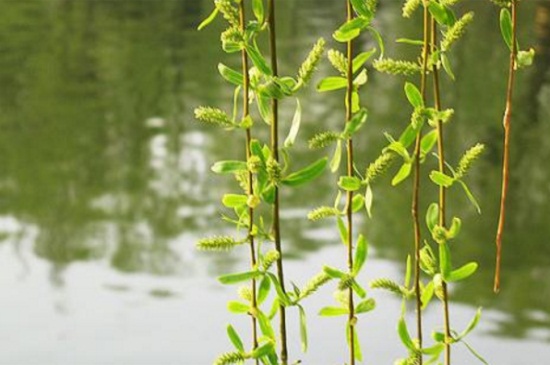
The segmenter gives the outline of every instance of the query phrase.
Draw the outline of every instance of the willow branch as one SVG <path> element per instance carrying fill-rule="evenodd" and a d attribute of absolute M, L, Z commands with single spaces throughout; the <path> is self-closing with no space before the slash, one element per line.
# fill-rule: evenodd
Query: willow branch
<path fill-rule="evenodd" d="M 243 120 L 249 115 L 249 105 L 248 98 L 250 86 L 249 70 L 249 64 L 247 52 L 243 48 L 242 55 L 243 89 Z M 252 233 L 254 222 L 254 209 L 249 207 L 248 233 L 250 253 L 250 259 L 252 268 L 255 269 L 257 263 L 254 237 Z M 239 8 L 240 27 L 243 32 L 245 31 L 245 12 L 244 1 L 240 1 Z M 258 347 L 257 320 L 252 315 L 253 347 L 254 349 Z M 251 155 L 250 145 L 252 140 L 250 127 L 246 131 L 246 153 L 247 161 L 250 159 Z M 252 307 L 257 308 L 256 296 L 256 281 L 254 278 L 251 283 L 252 297 Z M 249 170 L 248 175 L 248 193 L 250 197 L 254 194 L 253 187 L 253 174 Z M 256 360 L 256 364 L 258 364 L 258 360 Z"/>
<path fill-rule="evenodd" d="M 353 80 L 353 43 L 351 40 L 347 42 L 347 83 L 346 106 L 346 123 L 350 122 L 352 118 Z M 347 226 L 348 230 L 347 235 L 347 254 L 348 268 L 351 272 L 353 268 L 353 191 L 348 191 L 346 195 L 346 210 Z M 354 331 L 355 321 L 355 314 L 353 289 L 350 287 L 348 291 L 349 302 L 348 307 L 349 311 L 348 322 L 348 329 L 350 336 L 350 342 L 349 346 L 350 350 L 350 365 L 355 365 L 355 335 Z M 354 175 L 353 162 L 353 141 L 351 137 L 347 140 L 347 176 L 351 177 Z M 352 5 L 350 0 L 347 0 L 347 22 L 351 21 L 354 17 Z"/>
<path fill-rule="evenodd" d="M 503 119 L 504 137 L 504 146 L 502 170 L 502 184 L 499 219 L 496 237 L 496 264 L 494 284 L 494 292 L 497 293 L 500 291 L 500 277 L 502 246 L 502 239 L 505 223 L 505 214 L 507 197 L 509 182 L 509 148 L 511 125 L 513 106 L 513 95 L 515 79 L 515 65 L 517 54 L 517 0 L 512 0 L 511 6 L 512 8 L 512 48 L 510 53 L 509 74 L 507 89 L 506 107 Z"/>
<path fill-rule="evenodd" d="M 272 210 L 273 220 L 272 232 L 273 232 L 275 248 L 279 253 L 279 258 L 277 261 L 277 276 L 283 292 L 286 292 L 285 287 L 283 263 L 283 257 L 280 233 L 280 213 L 279 188 L 275 185 L 273 211 Z M 278 77 L 278 65 L 276 35 L 275 6 L 275 0 L 269 0 L 268 7 L 269 40 L 271 57 L 271 65 L 274 77 Z M 279 117 L 278 104 L 278 100 L 274 98 L 271 101 L 271 149 L 274 159 L 278 164 L 279 160 L 279 142 L 278 121 Z M 287 365 L 288 361 L 286 318 L 286 313 L 284 305 L 280 305 L 279 310 L 280 320 L 279 325 L 279 329 L 281 344 L 280 356 L 282 365 Z"/>

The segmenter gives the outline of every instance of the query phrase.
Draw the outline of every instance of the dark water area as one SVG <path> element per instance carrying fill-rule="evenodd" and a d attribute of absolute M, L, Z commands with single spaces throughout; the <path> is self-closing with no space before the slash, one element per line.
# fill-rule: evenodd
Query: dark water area
<path fill-rule="evenodd" d="M 209 171 L 214 161 L 241 157 L 243 140 L 194 122 L 193 109 L 200 105 L 214 105 L 229 110 L 233 91 L 217 74 L 216 64 L 239 62 L 220 51 L 219 23 L 198 33 L 196 27 L 212 8 L 207 0 L 44 0 L 0 1 L 0 309 L 0 365 L 55 364 L 209 364 L 218 353 L 231 349 L 224 330 L 229 321 L 246 332 L 248 320 L 228 314 L 224 302 L 235 297 L 233 288 L 220 287 L 214 276 L 246 267 L 246 260 L 237 253 L 227 256 L 198 253 L 193 246 L 198 238 L 231 230 L 218 218 L 223 210 L 218 198 L 235 185 Z M 475 10 L 476 20 L 451 57 L 457 81 L 444 81 L 443 105 L 457 110 L 446 130 L 449 161 L 457 162 L 464 150 L 480 140 L 488 150 L 469 176 L 472 190 L 479 199 L 484 214 L 478 215 L 460 190 L 450 190 L 451 213 L 463 218 L 463 231 L 455 249 L 454 262 L 478 261 L 481 267 L 474 278 L 451 289 L 453 322 L 461 329 L 481 305 L 485 309 L 482 324 L 470 342 L 494 365 L 545 365 L 550 363 L 550 135 L 550 1 L 525 0 L 521 5 L 521 45 L 538 49 L 534 67 L 519 74 L 513 125 L 511 189 L 504 252 L 503 291 L 496 297 L 492 292 L 494 244 L 500 189 L 501 124 L 507 71 L 507 50 L 498 31 L 498 10 L 487 1 L 464 1 L 460 10 Z M 305 219 L 309 209 L 332 202 L 335 177 L 327 172 L 312 188 L 284 191 L 282 212 L 289 276 L 301 284 L 324 264 L 344 265 L 341 247 L 331 222 L 313 223 Z M 357 225 L 373 245 L 364 281 L 385 275 L 399 279 L 413 239 L 409 212 L 411 185 L 407 183 L 392 189 L 386 177 L 377 187 L 373 219 L 362 218 Z M 310 47 L 320 35 L 328 39 L 341 21 L 342 3 L 331 0 L 281 0 L 279 7 L 281 72 L 294 73 Z M 403 80 L 369 70 L 369 83 L 362 96 L 371 114 L 356 143 L 357 166 L 366 166 L 385 143 L 383 132 L 397 134 L 408 121 L 410 110 L 402 90 Z M 388 294 L 374 293 L 380 307 L 360 321 L 366 364 L 389 364 L 402 354 L 394 328 L 401 304 Z M 308 305 L 311 348 L 303 363 L 319 365 L 341 363 L 345 350 L 342 321 L 315 317 L 317 309 L 332 301 L 327 287 Z M 312 87 L 302 93 L 303 122 L 295 152 L 302 165 L 322 155 L 310 152 L 305 141 L 317 132 L 340 126 L 343 118 L 341 95 L 319 95 Z M 400 18 L 400 1 L 382 1 L 377 25 L 387 43 L 387 55 L 414 58 L 415 48 L 390 41 L 421 32 L 417 22 Z M 427 178 L 423 184 L 422 210 L 436 199 L 436 190 Z M 291 101 L 282 104 L 282 130 L 288 129 L 295 104 Z M 429 328 L 441 326 L 439 307 L 435 305 L 426 313 Z M 455 352 L 457 365 L 476 363 L 462 347 Z M 316 80 L 332 71 L 327 62 L 322 63 Z M 298 336 L 298 325 L 291 313 L 291 336 Z M 360 39 L 361 50 L 375 46 L 369 38 Z M 436 168 L 432 158 L 424 169 Z M 257 137 L 267 137 L 267 127 Z"/>

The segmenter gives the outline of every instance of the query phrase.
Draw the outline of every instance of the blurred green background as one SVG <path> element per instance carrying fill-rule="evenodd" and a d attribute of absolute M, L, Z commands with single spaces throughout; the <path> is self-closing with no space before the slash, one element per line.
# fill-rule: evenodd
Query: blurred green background
<path fill-rule="evenodd" d="M 246 256 L 236 252 L 228 257 L 195 252 L 194 242 L 200 237 L 229 231 L 220 220 L 219 196 L 235 187 L 232 182 L 208 172 L 215 160 L 241 157 L 243 140 L 238 133 L 229 135 L 194 122 L 193 109 L 202 104 L 229 109 L 233 90 L 216 74 L 217 62 L 235 64 L 239 59 L 221 53 L 219 41 L 220 22 L 199 33 L 195 27 L 212 10 L 211 0 L 10 0 L 0 2 L 0 159 L 0 365 L 53 364 L 206 364 L 230 347 L 223 328 L 230 321 L 246 333 L 248 320 L 228 315 L 224 301 L 235 296 L 233 289 L 220 287 L 214 276 L 246 267 Z M 464 150 L 480 140 L 488 149 L 468 179 L 484 210 L 480 217 L 460 191 L 451 191 L 451 212 L 463 218 L 463 232 L 455 250 L 455 262 L 473 259 L 482 265 L 475 278 L 452 288 L 452 320 L 460 330 L 480 305 L 486 309 L 482 324 L 471 342 L 494 365 L 547 365 L 550 361 L 550 142 L 550 0 L 531 0 L 521 2 L 521 45 L 537 47 L 536 66 L 520 73 L 513 126 L 511 188 L 504 251 L 503 291 L 496 297 L 492 292 L 494 245 L 500 187 L 501 125 L 507 69 L 507 50 L 499 35 L 497 8 L 484 0 L 463 1 L 459 11 L 474 10 L 477 18 L 451 58 L 458 81 L 443 83 L 443 104 L 457 111 L 446 131 L 449 161 L 456 162 Z M 325 263 L 344 265 L 344 256 L 331 222 L 311 223 L 305 218 L 308 210 L 333 201 L 335 177 L 327 172 L 314 186 L 283 192 L 283 239 L 288 259 L 289 277 L 301 284 Z M 374 247 L 364 281 L 384 275 L 400 278 L 412 238 L 409 209 L 410 183 L 391 189 L 386 178 L 377 186 L 373 220 L 361 219 L 358 225 Z M 329 37 L 343 19 L 343 2 L 331 0 L 279 0 L 281 73 L 294 73 L 317 37 Z M 408 121 L 409 107 L 402 91 L 403 80 L 369 71 L 369 84 L 361 96 L 370 111 L 369 121 L 356 141 L 358 166 L 366 166 L 384 144 L 383 132 L 398 133 Z M 389 364 L 402 353 L 394 329 L 400 303 L 385 293 L 372 293 L 379 300 L 378 310 L 360 321 L 360 332 L 367 364 Z M 343 322 L 315 317 L 317 309 L 331 301 L 329 287 L 307 305 L 311 330 L 311 352 L 302 356 L 294 343 L 291 353 L 308 364 L 341 364 L 345 351 Z M 300 95 L 305 113 L 295 152 L 300 165 L 316 159 L 304 142 L 316 132 L 342 125 L 342 94 L 318 95 L 312 86 Z M 402 20 L 399 0 L 382 1 L 376 23 L 387 43 L 388 56 L 415 58 L 415 47 L 392 43 L 393 39 L 420 34 L 419 20 Z M 423 208 L 436 199 L 436 189 L 425 179 L 422 200 Z M 282 131 L 288 130 L 294 104 L 282 104 Z M 456 365 L 475 364 L 475 360 L 460 348 L 456 353 Z M 428 326 L 441 326 L 439 307 L 428 310 Z M 369 37 L 360 39 L 359 48 L 366 50 L 374 46 Z M 332 72 L 324 61 L 316 79 Z M 259 138 L 267 137 L 267 129 L 260 124 Z M 291 336 L 297 336 L 297 322 L 292 323 Z"/>

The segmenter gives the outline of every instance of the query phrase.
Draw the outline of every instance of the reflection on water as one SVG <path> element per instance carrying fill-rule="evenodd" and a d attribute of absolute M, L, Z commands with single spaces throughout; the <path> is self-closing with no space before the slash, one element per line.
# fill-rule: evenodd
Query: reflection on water
<path fill-rule="evenodd" d="M 202 364 L 206 350 L 190 355 L 177 346 L 158 345 L 165 352 L 125 358 L 129 351 L 107 345 L 103 356 L 90 357 L 90 333 L 105 325 L 113 327 L 117 343 L 128 337 L 132 347 L 140 347 L 149 329 L 162 322 L 173 335 L 194 341 L 186 328 L 198 327 L 191 312 L 209 311 L 211 330 L 216 332 L 216 351 L 223 349 L 222 325 L 226 320 L 222 299 L 233 294 L 215 284 L 210 275 L 226 272 L 243 264 L 236 254 L 229 259 L 196 253 L 192 246 L 197 237 L 229 229 L 218 221 L 221 209 L 217 201 L 222 192 L 235 187 L 229 182 L 208 172 L 214 160 L 240 156 L 242 141 L 196 124 L 191 114 L 195 105 L 228 103 L 231 91 L 214 72 L 217 61 L 234 62 L 219 50 L 217 25 L 198 34 L 194 28 L 211 7 L 210 1 L 181 0 L 151 1 L 30 1 L 0 2 L 0 126 L 0 229 L 4 317 L 29 314 L 10 362 L 35 363 L 46 352 L 53 363 L 68 363 L 60 354 L 67 343 L 82 349 L 75 357 L 96 363 L 174 363 L 183 359 Z M 550 275 L 549 174 L 550 144 L 545 140 L 550 131 L 550 37 L 550 1 L 533 1 L 522 4 L 523 35 L 540 52 L 534 68 L 519 77 L 518 109 L 514 123 L 512 189 L 505 253 L 504 291 L 496 298 L 491 292 L 494 228 L 496 224 L 502 132 L 500 127 L 506 67 L 506 50 L 501 43 L 496 9 L 482 1 L 463 5 L 475 8 L 478 20 L 470 34 L 458 48 L 452 61 L 459 81 L 445 85 L 444 105 L 456 108 L 458 114 L 448 130 L 449 158 L 454 162 L 466 147 L 481 139 L 490 149 L 471 180 L 485 210 L 479 218 L 459 192 L 451 192 L 454 212 L 464 217 L 466 228 L 456 261 L 475 257 L 482 265 L 477 280 L 456 288 L 452 297 L 462 304 L 456 315 L 465 317 L 472 306 L 483 305 L 488 311 L 490 338 L 516 338 L 506 348 L 536 348 L 538 341 L 550 341 L 550 283 L 545 279 Z M 289 257 L 304 260 L 304 265 L 289 264 L 303 280 L 325 261 L 333 262 L 335 245 L 324 225 L 305 221 L 306 211 L 322 201 L 330 202 L 333 177 L 326 174 L 316 189 L 285 191 L 283 216 Z M 328 37 L 339 21 L 340 4 L 329 0 L 287 0 L 280 2 L 282 71 L 292 73 L 318 35 Z M 377 250 L 374 263 L 397 275 L 411 237 L 408 208 L 410 187 L 391 189 L 380 185 L 375 219 L 360 223 Z M 382 131 L 397 132 L 407 120 L 406 100 L 394 97 L 402 94 L 400 81 L 371 72 L 367 105 L 371 111 L 370 124 L 358 141 L 359 166 L 364 166 L 382 145 Z M 340 98 L 310 92 L 303 96 L 305 113 L 303 140 L 324 128 L 341 124 Z M 399 2 L 383 2 L 379 22 L 387 40 L 415 32 L 414 22 L 403 22 L 399 16 Z M 83 315 L 87 299 L 112 316 L 112 322 L 92 322 Z M 37 327 L 57 328 L 56 338 L 45 341 Z M 388 43 L 388 54 L 411 54 L 406 47 Z M 303 142 L 295 147 L 302 161 L 313 159 Z M 195 339 L 211 339 L 212 333 L 203 328 Z M 283 123 L 287 122 L 293 105 L 283 106 Z M 15 329 L 17 324 L 3 318 L 0 327 Z M 85 323 L 86 330 L 69 329 L 71 323 Z M 424 183 L 426 196 L 435 196 L 433 188 Z M 143 338 L 129 336 L 125 323 Z M 167 335 L 157 334 L 154 338 L 164 343 Z M 200 341 L 190 348 L 201 349 Z M 204 304 L 211 298 L 216 304 Z"/>

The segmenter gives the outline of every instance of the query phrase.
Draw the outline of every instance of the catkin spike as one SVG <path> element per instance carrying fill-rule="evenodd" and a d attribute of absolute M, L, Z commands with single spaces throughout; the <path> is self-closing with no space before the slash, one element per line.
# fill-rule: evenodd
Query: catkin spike
<path fill-rule="evenodd" d="M 406 1 L 402 9 L 402 13 L 403 17 L 408 18 L 410 18 L 413 14 L 420 6 L 422 2 L 422 0 L 406 0 Z"/>
<path fill-rule="evenodd" d="M 375 181 L 377 177 L 378 177 L 385 173 L 390 166 L 393 162 L 396 154 L 385 152 L 379 156 L 376 160 L 369 165 L 367 169 L 365 174 L 367 183 L 369 184 Z"/>
<path fill-rule="evenodd" d="M 441 47 L 443 51 L 447 50 L 459 39 L 465 34 L 467 26 L 473 21 L 474 17 L 474 12 L 469 12 L 464 15 L 449 28 L 445 33 L 444 38 L 441 43 Z"/>
<path fill-rule="evenodd" d="M 339 281 L 338 286 L 338 290 L 343 291 L 347 289 L 351 288 L 355 281 L 355 278 L 351 275 L 347 275 Z"/>
<path fill-rule="evenodd" d="M 244 355 L 242 353 L 238 352 L 229 352 L 221 355 L 215 360 L 214 365 L 224 365 L 239 364 L 245 361 L 246 359 Z"/>
<path fill-rule="evenodd" d="M 308 213 L 308 219 L 312 221 L 317 221 L 326 218 L 334 216 L 337 216 L 342 214 L 338 209 L 333 207 L 324 206 L 315 209 L 312 211 Z"/>
<path fill-rule="evenodd" d="M 316 43 L 299 69 L 298 76 L 302 84 L 307 84 L 310 80 L 320 61 L 324 51 L 325 44 L 325 40 L 321 37 Z"/>
<path fill-rule="evenodd" d="M 479 143 L 474 146 L 465 152 L 460 161 L 457 168 L 456 173 L 457 178 L 461 178 L 466 175 L 470 168 L 473 162 L 478 159 L 483 152 L 486 147 L 482 144 Z"/>
<path fill-rule="evenodd" d="M 282 171 L 280 165 L 275 159 L 270 157 L 267 161 L 266 164 L 266 170 L 269 177 L 269 180 L 277 186 L 280 182 L 282 178 Z"/>
<path fill-rule="evenodd" d="M 345 55 L 339 51 L 332 49 L 328 51 L 328 58 L 333 67 L 340 72 L 342 76 L 346 77 L 347 73 L 348 66 L 348 62 Z"/>
<path fill-rule="evenodd" d="M 331 144 L 339 140 L 340 138 L 340 134 L 336 132 L 328 131 L 327 132 L 323 132 L 316 135 L 311 139 L 310 139 L 308 144 L 310 149 L 320 149 L 326 147 Z"/>
<path fill-rule="evenodd" d="M 241 286 L 238 291 L 238 294 L 240 298 L 248 302 L 251 302 L 253 297 L 252 292 L 250 287 L 246 286 Z"/>
<path fill-rule="evenodd" d="M 270 250 L 264 255 L 262 263 L 262 267 L 263 271 L 267 271 L 273 264 L 275 262 L 280 258 L 280 253 L 276 250 Z"/>
<path fill-rule="evenodd" d="M 384 289 L 399 295 L 407 295 L 407 291 L 406 289 L 395 282 L 393 280 L 385 278 L 379 278 L 381 279 L 376 279 L 372 281 L 371 280 L 370 286 L 371 288 L 376 289 Z"/>
<path fill-rule="evenodd" d="M 415 74 L 421 72 L 421 67 L 416 63 L 408 61 L 396 60 L 391 59 L 387 58 L 387 59 L 376 60 L 373 64 L 374 68 L 380 72 L 386 73 L 394 75 L 403 75 L 407 76 Z"/>
<path fill-rule="evenodd" d="M 215 237 L 207 238 L 199 240 L 197 244 L 197 249 L 205 251 L 227 251 L 239 245 L 243 244 L 243 241 L 238 241 L 231 237 L 227 236 L 217 236 Z"/>
<path fill-rule="evenodd" d="M 239 13 L 237 8 L 233 6 L 232 2 L 229 0 L 215 0 L 215 5 L 217 9 L 221 12 L 225 20 L 228 21 L 231 26 L 235 27 L 239 27 Z"/>
<path fill-rule="evenodd" d="M 315 276 L 305 285 L 300 294 L 300 299 L 306 298 L 307 297 L 311 295 L 315 292 L 323 285 L 332 279 L 331 278 L 331 277 L 326 274 L 325 272 L 321 272 Z"/>
<path fill-rule="evenodd" d="M 238 27 L 233 26 L 221 33 L 221 39 L 222 43 L 225 43 L 229 42 L 236 43 L 244 42 L 244 36 L 242 32 Z"/>
<path fill-rule="evenodd" d="M 228 128 L 234 127 L 234 124 L 228 114 L 221 110 L 221 109 L 209 107 L 197 107 L 194 112 L 196 119 L 204 123 L 210 124 L 217 125 L 221 127 Z"/>

